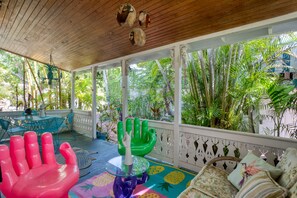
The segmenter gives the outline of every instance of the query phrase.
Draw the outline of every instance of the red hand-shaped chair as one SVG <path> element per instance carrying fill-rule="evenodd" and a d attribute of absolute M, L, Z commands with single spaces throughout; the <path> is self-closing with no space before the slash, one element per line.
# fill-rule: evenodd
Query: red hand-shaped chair
<path fill-rule="evenodd" d="M 76 156 L 69 143 L 66 142 L 60 145 L 60 151 L 65 159 L 66 164 L 62 165 L 57 163 L 55 158 L 52 134 L 50 133 L 44 133 L 41 138 L 42 146 L 42 160 L 39 152 L 39 148 L 36 132 L 25 132 L 24 137 L 16 135 L 10 137 L 10 149 L 5 145 L 0 145 L 0 160 L 1 170 L 0 191 L 8 198 L 53 198 L 68 197 L 68 190 L 79 180 L 79 170 L 77 164 Z"/>

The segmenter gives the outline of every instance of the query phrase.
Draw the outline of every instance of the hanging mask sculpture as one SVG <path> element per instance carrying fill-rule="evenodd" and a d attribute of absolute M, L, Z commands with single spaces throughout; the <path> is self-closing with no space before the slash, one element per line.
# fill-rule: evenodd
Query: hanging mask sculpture
<path fill-rule="evenodd" d="M 136 11 L 134 7 L 129 3 L 124 3 L 126 4 L 122 4 L 119 9 L 117 15 L 117 22 L 118 22 L 120 26 L 127 26 L 132 27 L 136 19 Z"/>
<path fill-rule="evenodd" d="M 144 32 L 141 28 L 133 28 L 129 35 L 129 38 L 132 45 L 143 46 L 145 44 L 146 40 L 146 36 Z"/>
<path fill-rule="evenodd" d="M 149 26 L 150 22 L 150 18 L 149 14 L 145 11 L 141 11 L 140 10 L 138 19 L 139 21 L 139 25 L 142 26 L 146 27 L 147 28 Z"/>
<path fill-rule="evenodd" d="M 127 26 L 131 27 L 134 25 L 136 18 L 136 11 L 134 7 L 129 3 L 126 3 L 121 5 L 117 13 L 117 21 L 120 26 Z M 144 31 L 140 28 L 133 28 L 131 32 L 129 34 L 129 39 L 132 45 L 142 46 L 145 44 L 146 40 L 146 36 Z M 139 12 L 138 21 L 139 25 L 143 27 L 147 27 L 150 23 L 150 19 L 149 14 L 145 11 L 141 11 Z"/>

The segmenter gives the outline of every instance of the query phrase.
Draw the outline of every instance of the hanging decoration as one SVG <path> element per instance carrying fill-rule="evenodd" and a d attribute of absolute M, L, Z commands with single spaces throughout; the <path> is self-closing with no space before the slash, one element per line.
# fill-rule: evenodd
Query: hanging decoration
<path fill-rule="evenodd" d="M 124 3 L 126 4 L 122 4 L 119 9 L 117 15 L 117 20 L 120 26 L 127 26 L 132 27 L 135 22 L 136 18 L 136 11 L 134 7 L 129 3 Z"/>
<path fill-rule="evenodd" d="M 149 14 L 145 11 L 141 11 L 140 10 L 138 19 L 139 21 L 139 25 L 147 28 L 149 26 L 150 22 L 150 18 Z"/>
<path fill-rule="evenodd" d="M 53 81 L 57 81 L 61 79 L 62 77 L 62 72 L 59 76 L 58 69 L 55 65 L 52 58 L 52 54 L 50 54 L 50 64 L 46 64 L 47 70 L 47 75 L 46 77 L 42 77 L 40 71 L 38 71 L 38 77 L 41 78 L 43 84 L 46 81 L 44 80 L 48 80 L 48 85 L 52 86 L 53 82 Z"/>
<path fill-rule="evenodd" d="M 117 21 L 120 26 L 126 26 L 133 27 L 134 24 L 136 20 L 136 10 L 130 3 L 127 3 L 120 5 L 119 9 L 117 13 Z M 142 46 L 145 44 L 146 40 L 146 35 L 143 29 L 135 27 L 130 31 L 129 35 L 129 39 L 132 45 Z M 151 22 L 149 14 L 145 11 L 140 11 L 139 13 L 138 20 L 138 24 L 142 27 L 147 28 Z"/>
<path fill-rule="evenodd" d="M 131 32 L 130 33 L 129 38 L 132 45 L 144 46 L 143 45 L 145 44 L 146 40 L 146 36 L 144 32 L 141 28 L 133 28 Z"/>

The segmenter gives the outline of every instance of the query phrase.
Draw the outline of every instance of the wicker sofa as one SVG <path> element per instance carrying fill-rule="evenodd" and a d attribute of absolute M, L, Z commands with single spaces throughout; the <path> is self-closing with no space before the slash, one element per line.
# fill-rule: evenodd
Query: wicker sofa
<path fill-rule="evenodd" d="M 273 167 L 263 160 L 257 157 L 252 154 L 245 156 L 242 160 L 238 158 L 228 156 L 215 158 L 207 163 L 193 179 L 189 187 L 186 188 L 179 196 L 179 198 L 214 198 L 212 197 L 228 198 L 239 197 L 237 198 L 260 197 L 297 197 L 297 148 L 288 148 L 283 155 L 281 160 L 276 167 Z M 237 168 L 230 173 L 214 166 L 213 164 L 223 160 L 229 160 L 237 162 Z M 239 182 L 238 178 L 234 179 L 238 173 L 243 174 L 248 172 L 249 173 L 248 177 L 243 176 Z M 252 156 L 253 161 L 248 164 L 247 159 Z M 259 168 L 259 164 L 265 165 L 265 168 Z M 252 167 L 257 167 L 257 169 L 250 168 Z M 241 183 L 241 186 L 236 185 Z M 266 168 L 268 164 L 269 168 Z M 243 171 L 243 169 L 248 171 Z"/>

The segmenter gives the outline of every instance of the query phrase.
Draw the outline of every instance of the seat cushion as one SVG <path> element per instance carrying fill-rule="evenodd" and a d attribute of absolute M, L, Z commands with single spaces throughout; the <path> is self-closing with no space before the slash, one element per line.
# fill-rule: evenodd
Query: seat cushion
<path fill-rule="evenodd" d="M 281 175 L 277 181 L 280 185 L 288 189 L 292 187 L 297 181 L 297 149 L 293 148 L 287 148 L 281 160 L 277 165 L 277 167 L 284 171 L 282 175 Z"/>
<path fill-rule="evenodd" d="M 240 190 L 237 194 L 235 198 L 254 198 L 258 197 L 265 198 L 277 198 L 286 197 L 287 193 L 287 189 L 284 188 L 280 186 L 277 182 L 272 179 L 268 171 L 261 171 L 250 177 L 248 181 L 246 181 Z"/>
<path fill-rule="evenodd" d="M 253 175 L 262 170 L 266 170 L 270 172 L 270 174 L 273 179 L 277 179 L 282 173 L 282 170 L 271 165 L 262 159 L 256 156 L 251 152 L 249 152 L 238 164 L 235 170 L 234 170 L 229 174 L 228 179 L 235 187 L 239 190 L 248 179 Z"/>
<path fill-rule="evenodd" d="M 191 186 L 195 187 L 201 191 L 206 193 L 215 197 L 228 198 L 232 197 L 239 191 L 228 181 L 227 177 L 228 173 L 223 170 L 218 168 L 211 165 L 208 165 L 203 167 L 201 171 L 194 178 L 191 182 Z"/>
<path fill-rule="evenodd" d="M 291 198 L 296 197 L 297 197 L 297 182 L 289 189 L 288 194 L 289 196 L 287 197 L 293 197 Z"/>
<path fill-rule="evenodd" d="M 201 190 L 194 187 L 192 186 L 190 186 L 182 192 L 178 197 L 179 198 L 215 198 L 215 197 L 202 191 Z"/>

